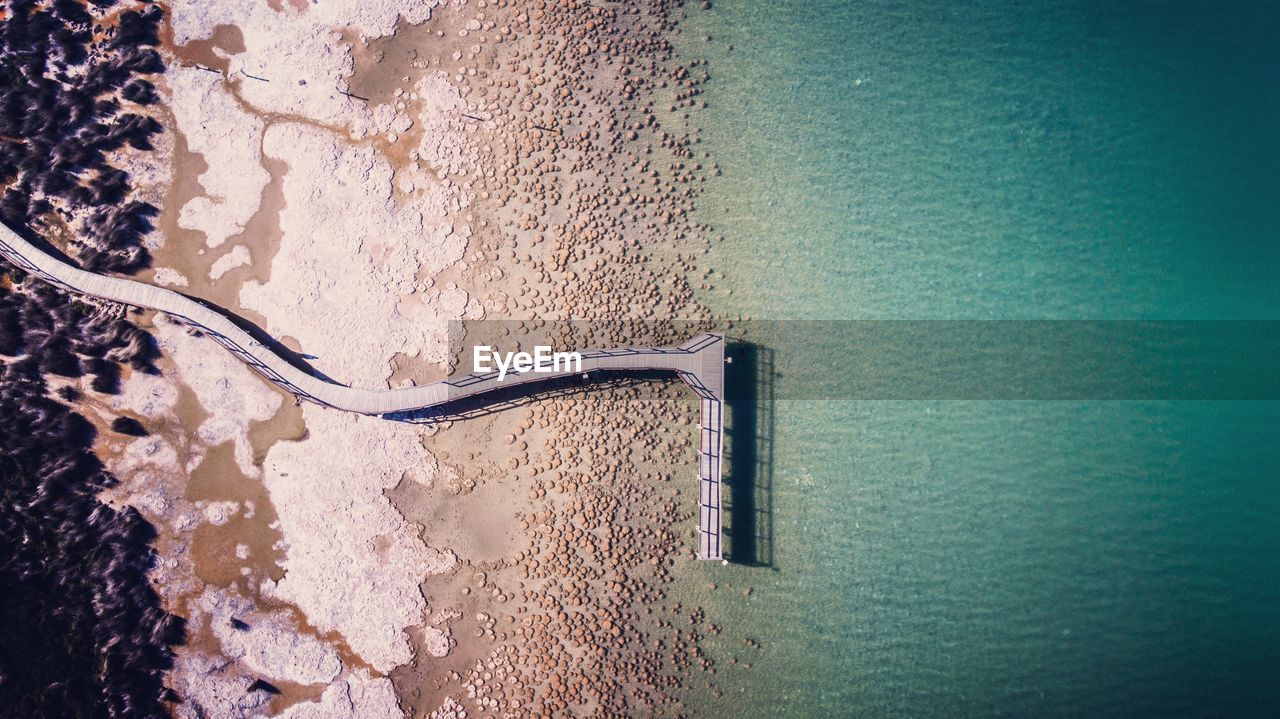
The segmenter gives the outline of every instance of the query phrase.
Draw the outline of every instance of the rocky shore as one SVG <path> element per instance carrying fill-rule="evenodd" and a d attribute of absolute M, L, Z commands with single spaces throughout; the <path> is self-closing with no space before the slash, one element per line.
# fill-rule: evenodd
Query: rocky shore
<path fill-rule="evenodd" d="M 681 3 L 411 2 L 243 2 L 174 2 L 154 30 L 170 72 L 130 94 L 160 101 L 153 112 L 162 164 L 151 225 L 139 225 L 127 263 L 84 258 L 108 270 L 145 269 L 145 277 L 209 298 L 260 323 L 326 374 L 352 384 L 395 386 L 438 379 L 450 370 L 449 322 L 487 319 L 600 320 L 602 341 L 627 341 L 632 322 L 710 319 L 695 297 L 713 235 L 692 218 L 700 185 L 716 166 L 699 148 L 695 120 L 704 65 L 675 58 L 670 41 L 686 11 Z M 94 450 L 122 481 L 101 498 L 153 523 L 159 561 L 150 574 L 163 605 L 189 629 L 166 679 L 176 716 L 403 717 L 562 714 L 681 716 L 684 688 L 709 684 L 716 668 L 699 643 L 719 628 L 701 610 L 669 600 L 672 566 L 693 558 L 693 466 L 696 404 L 680 385 L 597 390 L 437 427 L 401 425 L 293 403 L 215 347 L 163 317 L 137 316 L 159 350 L 153 371 L 119 371 L 120 394 L 78 400 L 92 422 L 143 430 L 100 436 Z M 134 157 L 139 176 L 158 174 Z"/>

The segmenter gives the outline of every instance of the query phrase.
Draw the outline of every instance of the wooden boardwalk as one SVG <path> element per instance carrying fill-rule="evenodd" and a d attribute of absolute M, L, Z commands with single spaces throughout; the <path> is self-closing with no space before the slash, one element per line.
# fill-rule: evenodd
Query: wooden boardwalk
<path fill-rule="evenodd" d="M 131 306 L 163 312 L 203 332 L 270 381 L 303 400 L 341 410 L 399 420 L 412 416 L 447 415 L 450 405 L 466 400 L 479 400 L 496 391 L 534 384 L 581 374 L 670 371 L 687 383 L 700 396 L 700 441 L 698 466 L 699 506 L 698 556 L 702 559 L 721 559 L 721 461 L 723 426 L 724 340 L 721 334 L 703 333 L 676 347 L 619 348 L 581 351 L 581 371 L 509 373 L 499 381 L 498 371 L 468 374 L 438 382 L 398 389 L 366 389 L 349 387 L 321 376 L 287 355 L 264 334 L 251 334 L 252 325 L 210 305 L 174 291 L 127 279 L 84 271 L 24 240 L 7 226 L 0 223 L 0 255 L 28 273 L 70 291 Z"/>

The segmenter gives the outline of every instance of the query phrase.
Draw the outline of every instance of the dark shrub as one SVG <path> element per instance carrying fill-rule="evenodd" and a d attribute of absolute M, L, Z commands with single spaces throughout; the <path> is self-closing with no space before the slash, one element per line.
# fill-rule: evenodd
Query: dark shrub
<path fill-rule="evenodd" d="M 112 422 L 111 427 L 113 431 L 130 436 L 141 437 L 146 436 L 149 434 L 143 425 L 136 419 L 124 416 L 115 418 Z"/>
<path fill-rule="evenodd" d="M 66 294 L 5 264 L 3 273 L 25 288 L 20 294 L 0 284 L 0 543 L 0 717 L 163 717 L 176 696 L 161 683 L 172 661 L 171 646 L 183 640 L 184 621 L 165 612 L 146 576 L 154 561 L 152 528 L 132 507 L 120 511 L 99 501 L 97 493 L 116 483 L 92 451 L 94 426 L 63 403 L 79 400 L 78 391 L 66 386 L 50 396 L 44 373 L 77 376 L 87 366 L 97 391 L 118 391 L 121 360 L 149 372 L 155 348 L 142 331 L 91 306 L 70 301 Z M 96 206 L 100 211 L 83 237 L 85 264 L 98 269 L 132 272 L 148 262 L 141 243 L 155 210 L 147 204 L 126 202 L 130 189 L 127 175 L 111 164 L 108 153 L 125 145 L 146 150 L 159 127 L 152 119 L 122 112 L 122 102 L 145 104 L 156 101 L 153 85 L 137 75 L 162 71 L 156 44 L 161 8 L 152 4 L 127 7 L 111 21 L 118 29 L 95 28 L 107 41 L 92 45 L 95 18 L 79 0 L 10 0 L 0 11 L 0 133 L 21 142 L 0 141 L 0 220 L 35 241 L 34 226 L 54 209 L 46 196 L 82 216 Z M 146 434 L 139 422 L 121 417 L 111 429 L 130 435 Z M 89 0 L 89 6 L 105 12 L 116 0 Z"/>

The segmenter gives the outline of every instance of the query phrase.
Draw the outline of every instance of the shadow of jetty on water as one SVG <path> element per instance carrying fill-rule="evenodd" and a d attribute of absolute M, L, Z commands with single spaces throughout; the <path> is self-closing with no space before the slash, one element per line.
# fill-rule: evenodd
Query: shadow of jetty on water
<path fill-rule="evenodd" d="M 729 561 L 742 565 L 774 567 L 772 480 L 773 476 L 774 396 L 775 358 L 773 349 L 746 341 L 733 341 L 725 350 L 730 363 L 726 368 L 726 465 L 727 469 L 725 509 L 728 550 L 725 554 Z"/>

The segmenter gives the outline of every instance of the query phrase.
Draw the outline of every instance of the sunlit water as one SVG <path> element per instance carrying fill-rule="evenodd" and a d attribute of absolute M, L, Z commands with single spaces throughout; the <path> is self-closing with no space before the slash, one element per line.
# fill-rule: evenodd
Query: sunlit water
<path fill-rule="evenodd" d="M 770 318 L 1053 318 L 1275 319 L 1280 313 L 1280 42 L 1280 8 L 1228 3 L 1120 3 L 764 2 L 719 0 L 709 13 L 691 9 L 681 52 L 711 60 L 703 145 L 725 169 L 701 202 L 701 217 L 727 237 L 712 259 L 726 277 L 707 299 L 724 313 Z M 756 419 L 766 439 L 755 476 L 757 554 L 768 566 L 702 564 L 684 569 L 680 598 L 706 606 L 726 630 L 711 640 L 719 698 L 695 685 L 692 706 L 709 716 L 1275 716 L 1280 710 L 1280 405 L 1275 402 L 814 401 L 783 398 Z M 802 346 L 775 347 L 779 369 Z"/>

